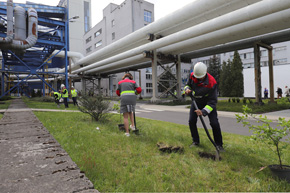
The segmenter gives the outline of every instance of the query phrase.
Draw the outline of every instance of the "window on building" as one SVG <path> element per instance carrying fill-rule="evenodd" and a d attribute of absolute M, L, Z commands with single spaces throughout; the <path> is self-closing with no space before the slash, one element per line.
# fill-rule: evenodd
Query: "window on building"
<path fill-rule="evenodd" d="M 153 93 L 153 90 L 151 89 L 146 89 L 146 93 Z"/>
<path fill-rule="evenodd" d="M 284 59 L 278 59 L 273 61 L 274 65 L 279 65 L 288 63 L 287 62 L 287 58 L 282 58 Z"/>
<path fill-rule="evenodd" d="M 84 2 L 84 26 L 85 32 L 89 31 L 90 27 L 90 14 L 91 16 L 90 11 L 90 3 L 85 1 Z"/>
<path fill-rule="evenodd" d="M 112 20 L 111 23 L 112 27 L 116 26 L 115 25 L 115 20 Z"/>
<path fill-rule="evenodd" d="M 86 49 L 86 53 L 88 53 L 92 51 L 92 46 L 91 46 Z"/>
<path fill-rule="evenodd" d="M 152 12 L 145 10 L 144 11 L 144 21 L 150 23 L 152 22 Z"/>
<path fill-rule="evenodd" d="M 112 40 L 116 39 L 115 38 L 115 32 L 113 32 L 112 35 Z"/>
<path fill-rule="evenodd" d="M 148 80 L 152 80 L 152 74 L 146 74 L 146 79 Z"/>
<path fill-rule="evenodd" d="M 276 51 L 274 52 L 279 51 L 286 50 L 286 46 L 281 46 L 283 47 L 278 47 L 274 49 Z"/>
<path fill-rule="evenodd" d="M 94 36 L 95 38 L 99 36 L 102 32 L 102 29 L 100 29 L 96 32 L 95 32 Z"/>
<path fill-rule="evenodd" d="M 146 83 L 146 88 L 152 88 L 152 83 Z"/>
<path fill-rule="evenodd" d="M 90 37 L 86 39 L 86 43 L 89 43 L 91 40 L 91 35 Z"/>
<path fill-rule="evenodd" d="M 261 50 L 260 53 L 261 57 L 265 57 L 268 56 L 268 52 L 265 50 Z"/>
<path fill-rule="evenodd" d="M 95 48 L 100 47 L 102 44 L 102 40 L 100 41 L 95 44 Z"/>

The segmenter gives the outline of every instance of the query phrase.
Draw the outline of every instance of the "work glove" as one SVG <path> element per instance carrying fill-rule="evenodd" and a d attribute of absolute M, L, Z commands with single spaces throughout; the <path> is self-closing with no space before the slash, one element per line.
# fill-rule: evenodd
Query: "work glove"
<path fill-rule="evenodd" d="M 195 96 L 195 91 L 192 91 L 192 96 Z"/>

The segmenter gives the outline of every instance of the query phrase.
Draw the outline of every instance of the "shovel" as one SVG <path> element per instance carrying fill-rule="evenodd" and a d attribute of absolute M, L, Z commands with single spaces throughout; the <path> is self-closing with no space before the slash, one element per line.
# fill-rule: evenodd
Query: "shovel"
<path fill-rule="evenodd" d="M 133 112 L 134 120 L 135 130 L 133 130 L 133 132 L 135 135 L 139 135 L 139 130 L 137 128 L 136 123 L 135 112 L 135 108 Z"/>
<path fill-rule="evenodd" d="M 219 150 L 216 144 L 212 138 L 211 137 L 208 130 L 203 118 L 202 115 L 199 115 L 199 117 L 201 121 L 205 131 L 209 139 L 216 149 L 215 161 L 216 160 L 220 160 L 220 157 Z M 196 102 L 194 97 L 193 96 L 192 100 L 194 107 L 197 111 L 198 108 Z"/>

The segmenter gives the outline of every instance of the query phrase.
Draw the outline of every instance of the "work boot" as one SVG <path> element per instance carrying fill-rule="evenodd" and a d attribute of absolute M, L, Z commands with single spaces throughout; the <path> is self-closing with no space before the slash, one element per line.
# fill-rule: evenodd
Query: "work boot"
<path fill-rule="evenodd" d="M 225 150 L 222 146 L 218 145 L 217 147 L 219 150 L 219 152 L 225 152 Z"/>
<path fill-rule="evenodd" d="M 199 143 L 195 142 L 194 142 L 189 146 L 190 148 L 194 147 L 199 146 Z"/>

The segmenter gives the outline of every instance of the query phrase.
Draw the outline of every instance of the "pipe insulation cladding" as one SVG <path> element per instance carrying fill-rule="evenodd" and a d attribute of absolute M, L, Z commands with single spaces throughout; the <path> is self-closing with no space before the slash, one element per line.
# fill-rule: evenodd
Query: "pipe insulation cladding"
<path fill-rule="evenodd" d="M 75 67 L 82 65 L 88 65 L 100 60 L 104 59 L 128 50 L 146 43 L 145 39 L 148 34 L 160 34 L 164 33 L 166 34 L 164 30 L 170 28 L 172 33 L 203 22 L 216 17 L 258 2 L 262 0 L 221 0 L 217 1 L 207 0 L 197 0 L 172 13 L 167 15 L 152 23 L 134 32 L 111 44 L 93 53 L 78 61 Z M 135 42 L 139 42 L 136 45 Z"/>
<path fill-rule="evenodd" d="M 148 51 L 153 50 L 167 46 L 173 44 L 194 38 L 198 38 L 198 36 L 203 36 L 208 33 L 214 32 L 232 26 L 240 24 L 246 28 L 248 24 L 245 22 L 253 20 L 256 25 L 256 29 L 257 33 L 253 32 L 253 36 L 262 34 L 264 29 L 265 33 L 267 33 L 287 28 L 284 21 L 286 19 L 288 19 L 287 13 L 283 11 L 283 14 L 276 14 L 275 21 L 274 23 L 263 21 L 269 24 L 269 31 L 264 28 L 260 29 L 259 25 L 261 24 L 259 18 L 263 18 L 263 16 L 289 9 L 290 7 L 290 1 L 278 0 L 274 1 L 270 0 L 265 0 L 246 7 L 245 7 L 227 14 L 223 15 L 219 17 L 205 22 L 170 35 L 146 44 L 124 52 L 109 58 L 100 61 L 92 64 L 77 70 L 73 71 L 73 73 L 78 73 L 111 63 L 142 53 L 147 50 Z M 280 27 L 271 29 L 270 25 L 271 26 L 278 26 Z M 244 33 L 243 30 L 238 33 Z M 272 17 L 269 21 L 273 21 Z M 281 18 L 279 21 L 279 16 Z M 262 31 L 258 33 L 259 30 Z"/>
<path fill-rule="evenodd" d="M 290 9 L 288 9 L 283 11 L 271 14 L 257 19 L 233 26 L 219 30 L 194 38 L 164 47 L 157 50 L 157 52 L 161 52 L 165 54 L 173 53 L 177 54 L 190 52 L 192 51 L 210 47 L 235 41 L 248 38 L 253 37 L 264 34 L 282 30 L 290 28 Z"/>

